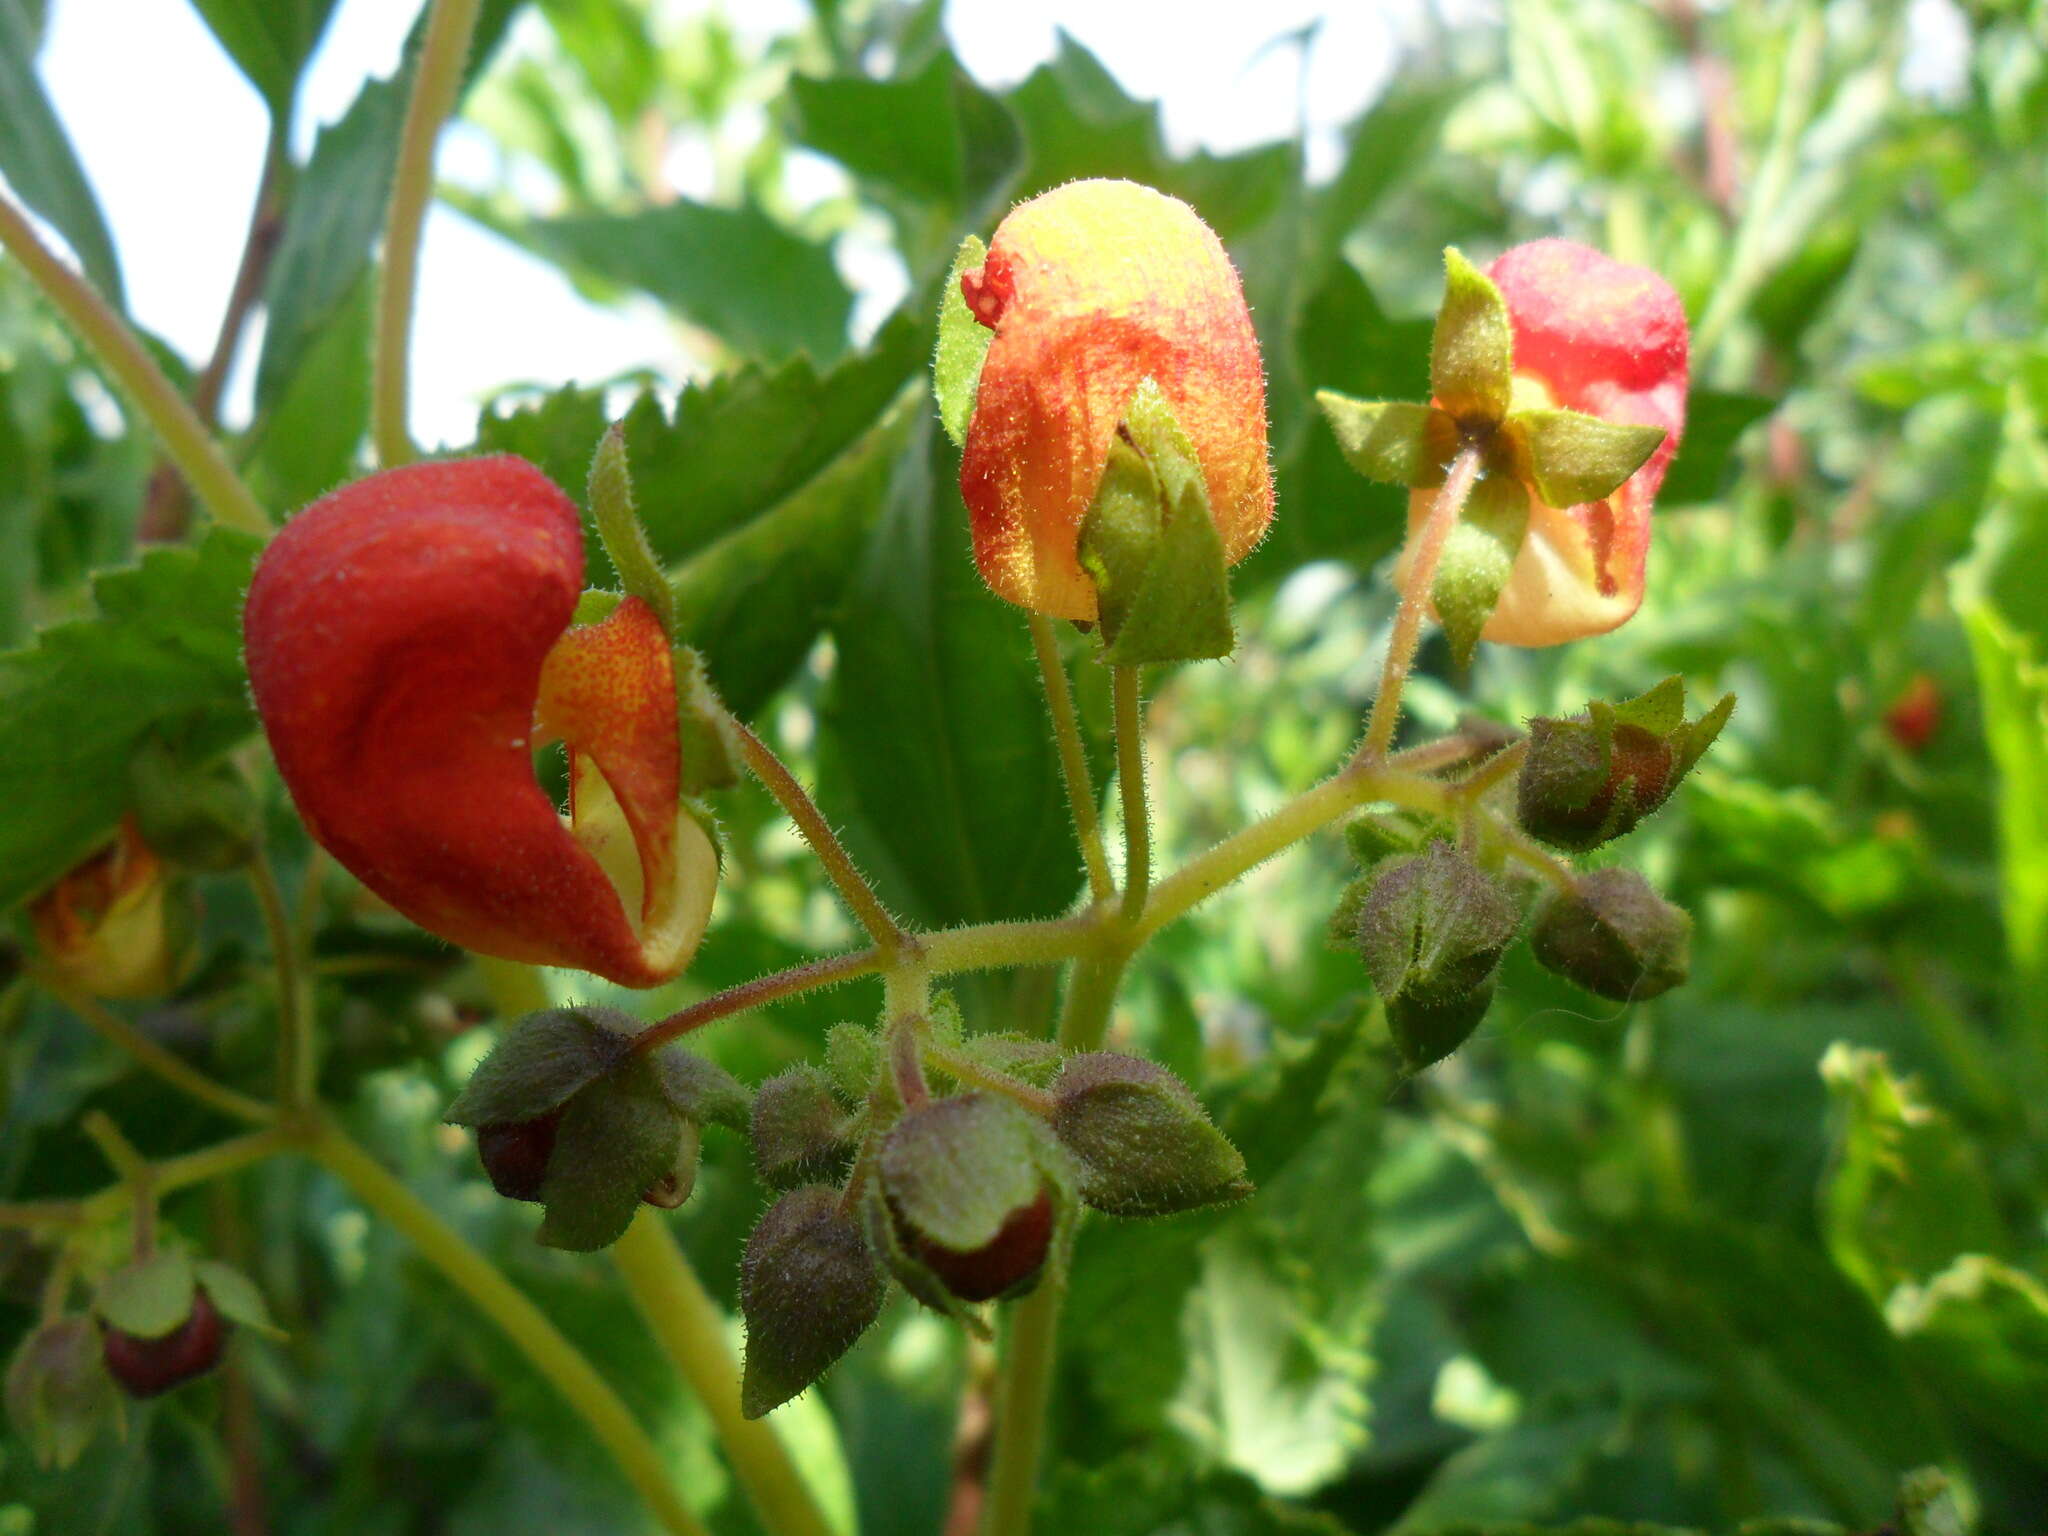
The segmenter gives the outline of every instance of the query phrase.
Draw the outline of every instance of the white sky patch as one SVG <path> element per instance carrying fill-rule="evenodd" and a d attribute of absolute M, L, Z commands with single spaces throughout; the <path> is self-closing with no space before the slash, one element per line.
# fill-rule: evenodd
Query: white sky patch
<path fill-rule="evenodd" d="M 172 0 L 53 0 L 41 71 L 112 227 L 135 318 L 197 364 L 210 353 L 237 262 L 260 169 L 267 122 L 263 106 L 189 6 Z M 955 1 L 947 24 L 967 68 L 992 84 L 1014 83 L 1051 56 L 1062 27 L 1097 54 L 1134 97 L 1160 99 L 1171 146 L 1228 151 L 1291 135 L 1306 117 L 1313 170 L 1333 165 L 1338 127 L 1383 87 L 1396 39 L 1418 25 L 1423 0 L 1362 4 L 1267 0 L 1255 6 L 1214 5 L 1162 27 L 1160 6 L 1140 0 L 1085 5 L 1066 0 Z M 608 309 L 589 304 L 556 269 L 442 208 L 425 225 L 414 352 L 413 431 L 425 444 L 469 441 L 480 401 L 509 383 L 593 382 L 641 368 L 678 381 L 695 371 L 676 327 L 649 301 Z M 302 159 L 320 126 L 339 119 L 368 79 L 391 74 L 419 9 L 418 0 L 341 0 L 303 84 L 291 142 Z M 880 262 L 853 240 L 839 254 L 857 293 L 856 330 L 868 333 L 906 289 L 900 262 Z M 748 35 L 773 34 L 803 21 L 801 0 L 747 0 L 726 10 Z M 489 151 L 456 128 L 442 141 L 441 172 L 463 179 Z M 247 420 L 254 348 L 247 346 L 225 403 L 230 422 Z M 1274 40 L 1322 19 L 1305 77 L 1298 48 Z M 668 167 L 686 191 L 703 179 L 681 139 Z M 689 0 L 658 0 L 657 10 L 686 14 Z"/>

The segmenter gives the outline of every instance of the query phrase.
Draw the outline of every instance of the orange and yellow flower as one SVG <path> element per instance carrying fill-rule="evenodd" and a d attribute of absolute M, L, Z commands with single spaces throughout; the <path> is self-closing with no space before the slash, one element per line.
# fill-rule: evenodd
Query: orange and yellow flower
<path fill-rule="evenodd" d="M 1238 277 L 1218 238 L 1184 202 L 1128 181 L 1090 180 L 1067 184 L 1015 207 L 996 230 L 983 267 L 962 275 L 962 294 L 976 319 L 995 333 L 982 368 L 963 453 L 960 488 L 971 514 L 975 562 L 992 591 L 1013 603 L 1056 617 L 1087 621 L 1097 616 L 1095 587 L 1076 557 L 1081 524 L 1094 498 L 1125 407 L 1143 379 L 1153 378 L 1197 451 L 1226 559 L 1234 564 L 1258 544 L 1273 514 L 1261 359 Z"/>

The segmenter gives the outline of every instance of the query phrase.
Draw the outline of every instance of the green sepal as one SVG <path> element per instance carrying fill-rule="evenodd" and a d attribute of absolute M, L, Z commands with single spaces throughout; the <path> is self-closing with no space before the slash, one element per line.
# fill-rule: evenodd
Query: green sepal
<path fill-rule="evenodd" d="M 195 1278 L 224 1319 L 274 1341 L 283 1342 L 290 1336 L 275 1324 L 260 1290 L 252 1279 L 238 1269 L 217 1260 L 203 1259 L 193 1263 Z"/>
<path fill-rule="evenodd" d="M 94 1293 L 94 1312 L 107 1324 L 134 1337 L 151 1339 L 165 1337 L 180 1328 L 191 1316 L 196 1282 L 194 1267 L 188 1254 L 181 1249 L 165 1248 L 108 1272 L 100 1281 Z"/>
<path fill-rule="evenodd" d="M 649 1056 L 657 1070 L 664 1095 L 683 1120 L 701 1125 L 716 1124 L 739 1132 L 748 1130 L 754 1099 L 745 1086 L 722 1067 L 675 1043 L 653 1050 Z"/>
<path fill-rule="evenodd" d="M 1432 600 L 1459 667 L 1469 666 L 1482 632 L 1506 586 L 1526 532 L 1529 507 L 1527 491 L 1520 483 L 1508 477 L 1489 475 L 1475 483 L 1461 520 L 1449 530 L 1432 585 Z"/>
<path fill-rule="evenodd" d="M 1458 450 L 1460 437 L 1457 421 L 1446 412 L 1425 404 L 1360 400 L 1326 389 L 1317 391 L 1317 401 L 1347 462 L 1369 480 L 1413 488 L 1430 488 L 1443 485 L 1447 466 Z"/>
<path fill-rule="evenodd" d="M 641 1196 L 644 1203 L 662 1209 L 672 1210 L 680 1208 L 693 1192 L 701 1164 L 702 1130 L 699 1123 L 684 1118 L 680 1123 L 681 1133 L 676 1154 L 668 1171 L 648 1186 Z"/>
<path fill-rule="evenodd" d="M 642 599 L 656 618 L 665 634 L 673 640 L 677 623 L 675 593 L 656 556 L 636 509 L 623 427 L 614 422 L 600 438 L 587 476 L 586 495 L 593 522 L 626 594 Z"/>
<path fill-rule="evenodd" d="M 1120 665 L 1221 658 L 1233 650 L 1225 553 L 1209 505 L 1206 483 L 1196 452 L 1154 380 L 1143 379 L 1128 404 L 1095 497 L 1081 524 L 1076 555 L 1096 587 L 1105 664 Z"/>
<path fill-rule="evenodd" d="M 607 589 L 586 589 L 580 596 L 572 615 L 572 625 L 579 627 L 599 623 L 611 616 L 624 600 L 625 594 Z"/>
<path fill-rule="evenodd" d="M 1565 409 L 1527 409 L 1514 412 L 1506 420 L 1505 431 L 1513 456 L 1516 475 L 1549 506 L 1563 508 L 1604 499 L 1620 487 L 1649 459 L 1667 435 L 1662 428 L 1613 422 Z"/>
<path fill-rule="evenodd" d="M 977 396 L 980 374 L 995 332 L 979 323 L 967 305 L 961 287 L 961 277 L 968 271 L 980 268 L 986 260 L 986 248 L 979 238 L 970 234 L 960 245 L 943 286 L 938 321 L 938 336 L 933 362 L 933 388 L 943 426 L 955 445 L 963 446 Z"/>
<path fill-rule="evenodd" d="M 624 1061 L 637 1023 L 618 1010 L 595 1007 L 551 1009 L 521 1018 L 475 1069 L 468 1083 L 443 1115 L 446 1123 L 470 1127 L 519 1123 L 540 1117 L 562 1106 L 578 1091 Z"/>
<path fill-rule="evenodd" d="M 680 793 L 687 798 L 700 795 L 708 790 L 728 788 L 739 782 L 741 754 L 732 720 L 711 684 L 701 654 L 685 644 L 673 648 L 673 667 L 678 707 L 678 725 L 681 762 Z"/>
<path fill-rule="evenodd" d="M 9 1363 L 4 1384 L 7 1418 L 39 1467 L 66 1469 L 78 1459 L 103 1424 L 120 1434 L 125 1428 L 125 1401 L 105 1367 L 101 1334 L 88 1316 L 72 1315 L 52 1319 L 27 1333 Z"/>
<path fill-rule="evenodd" d="M 741 1264 L 740 1303 L 747 1330 L 740 1404 L 746 1419 L 759 1418 L 809 1387 L 858 1340 L 879 1314 L 886 1295 L 886 1282 L 856 1218 L 841 1210 L 838 1190 L 811 1184 L 784 1194 L 765 1214 L 748 1239 Z"/>
<path fill-rule="evenodd" d="M 564 1107 L 540 1195 L 546 1212 L 536 1237 L 545 1246 L 581 1252 L 595 1251 L 617 1240 L 631 1222 L 647 1190 L 675 1170 L 683 1136 L 683 1121 L 670 1103 L 658 1068 L 644 1057 L 633 1057 L 577 1093 Z"/>
<path fill-rule="evenodd" d="M 884 1140 L 878 1162 L 879 1182 L 895 1217 L 923 1237 L 955 1252 L 971 1252 L 992 1242 L 1012 1212 L 1036 1199 L 1044 1180 L 1047 1159 L 1043 1129 L 1012 1103 L 989 1093 L 971 1092 L 932 1101 L 906 1114 Z"/>
<path fill-rule="evenodd" d="M 1431 382 L 1434 400 L 1465 430 L 1496 426 L 1508 415 L 1512 394 L 1513 350 L 1512 327 L 1506 303 L 1497 286 L 1452 246 L 1445 250 L 1446 286 L 1432 339 Z"/>

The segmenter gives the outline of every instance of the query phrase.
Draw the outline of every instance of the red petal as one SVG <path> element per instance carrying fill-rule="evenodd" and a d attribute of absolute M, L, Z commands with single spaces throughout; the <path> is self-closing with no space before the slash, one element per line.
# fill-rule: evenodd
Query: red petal
<path fill-rule="evenodd" d="M 243 623 L 253 692 L 279 766 L 312 835 L 373 891 L 419 924 L 465 947 L 510 959 L 580 967 L 631 985 L 651 985 L 631 923 L 603 869 L 566 829 L 533 775 L 530 738 L 543 661 L 568 625 L 582 585 L 583 555 L 578 509 L 532 465 L 504 456 L 414 465 L 378 474 L 329 494 L 294 519 L 267 548 L 250 589 Z"/>

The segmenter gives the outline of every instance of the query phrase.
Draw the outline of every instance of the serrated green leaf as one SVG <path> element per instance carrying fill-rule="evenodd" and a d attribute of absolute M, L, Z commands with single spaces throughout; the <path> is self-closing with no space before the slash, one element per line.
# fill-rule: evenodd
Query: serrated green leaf
<path fill-rule="evenodd" d="M 22 201 L 50 222 L 77 254 L 88 278 L 117 309 L 125 307 L 124 288 L 111 234 L 73 147 L 35 72 L 39 29 L 22 0 L 0 0 L 0 169 Z"/>
<path fill-rule="evenodd" d="M 1563 508 L 1603 499 L 1613 493 L 1650 458 L 1666 435 L 1662 428 L 1612 422 L 1579 412 L 1554 409 L 1530 409 L 1513 412 L 1505 423 L 1515 450 L 1516 470 L 1548 506 Z"/>
<path fill-rule="evenodd" d="M 262 1293 L 253 1280 L 236 1268 L 217 1260 L 201 1259 L 193 1264 L 196 1278 L 221 1315 L 228 1321 L 275 1341 L 283 1341 L 289 1336 L 274 1324 Z"/>
<path fill-rule="evenodd" d="M 750 367 L 684 391 L 671 417 L 651 394 L 640 397 L 621 419 L 641 518 L 657 557 L 672 569 L 681 634 L 704 653 L 712 681 L 728 707 L 743 718 L 751 716 L 805 656 L 860 556 L 893 458 L 917 414 L 912 382 L 928 353 L 930 332 L 901 320 L 884 328 L 871 350 L 822 375 L 802 357 L 771 371 Z M 595 444 L 608 425 L 601 393 L 570 387 L 507 413 L 487 412 L 479 424 L 478 451 L 515 453 L 532 461 L 560 485 L 580 487 Z M 593 580 L 607 562 L 594 546 L 588 553 Z"/>
<path fill-rule="evenodd" d="M 576 215 L 501 226 L 501 233 L 576 272 L 645 292 L 693 323 L 718 336 L 746 357 L 777 361 L 802 352 L 822 364 L 834 361 L 845 351 L 852 296 L 838 272 L 828 247 L 792 232 L 752 203 L 733 209 L 680 200 L 624 214 Z"/>
<path fill-rule="evenodd" d="M 852 76 L 818 78 L 797 74 L 788 83 L 799 140 L 866 180 L 876 181 L 923 201 L 957 206 L 965 192 L 964 145 L 954 105 L 954 83 L 959 67 L 944 49 L 935 52 L 915 73 L 884 81 Z"/>
<path fill-rule="evenodd" d="M 108 1325 L 141 1338 L 158 1339 L 180 1328 L 191 1316 L 195 1282 L 194 1263 L 182 1249 L 165 1248 L 144 1259 L 138 1259 L 106 1273 L 95 1289 L 94 1310 Z"/>
<path fill-rule="evenodd" d="M 2048 1288 L 2037 1277 L 1988 1256 L 1964 1255 L 1922 1285 L 1907 1285 L 1894 1294 L 1886 1306 L 1888 1321 L 1901 1338 L 1919 1373 L 1939 1386 L 1942 1397 L 1981 1430 L 2040 1468 L 2048 1468 L 2048 1440 L 2040 1431 L 2048 1422 Z"/>
<path fill-rule="evenodd" d="M 153 729 L 173 727 L 191 762 L 206 762 L 255 730 L 240 653 L 239 607 L 260 543 L 246 534 L 214 526 L 197 548 L 151 549 L 138 565 L 102 574 L 93 584 L 98 616 L 47 629 L 31 648 L 0 655 L 0 783 L 7 784 L 8 814 L 0 818 L 0 912 L 44 888 L 106 838 L 128 804 L 128 760 Z"/>
<path fill-rule="evenodd" d="M 1513 350 L 1512 328 L 1504 298 L 1494 284 L 1453 246 L 1445 251 L 1446 288 L 1433 333 L 1430 375 L 1433 399 L 1461 425 L 1498 424 L 1507 414 L 1511 403 Z"/>
<path fill-rule="evenodd" d="M 586 1086 L 621 1064 L 627 1054 L 628 1032 L 605 1024 L 596 1010 L 568 1008 L 529 1015 L 518 1021 L 476 1068 L 466 1086 L 443 1115 L 447 1123 L 472 1127 L 520 1123 L 553 1111 Z"/>
<path fill-rule="evenodd" d="M 545 1214 L 537 1235 L 542 1245 L 580 1252 L 596 1251 L 615 1241 L 629 1226 L 647 1190 L 674 1168 L 683 1137 L 680 1119 L 664 1093 L 655 1067 L 636 1057 L 578 1092 L 563 1110 L 542 1193 Z"/>
<path fill-rule="evenodd" d="M 337 0 L 191 0 L 228 55 L 267 103 L 274 121 L 288 124 L 299 75 L 318 43 Z"/>
<path fill-rule="evenodd" d="M 1043 727 L 1041 683 L 1015 611 L 989 594 L 975 573 L 968 547 L 967 516 L 952 482 L 958 462 L 926 412 L 902 457 L 868 547 L 833 622 L 838 664 L 821 706 L 819 795 L 826 812 L 848 837 L 892 908 L 931 924 L 1049 915 L 1064 907 L 1082 877 L 1053 748 Z"/>
<path fill-rule="evenodd" d="M 934 391 L 943 425 L 956 446 L 963 446 L 977 396 L 979 376 L 995 332 L 979 323 L 967 306 L 960 285 L 962 274 L 980 267 L 986 258 L 986 248 L 979 238 L 969 234 L 959 247 L 942 289 L 938 325 L 938 340 L 933 362 Z"/>
<path fill-rule="evenodd" d="M 1457 423 L 1444 412 L 1422 403 L 1358 400 L 1326 388 L 1317 392 L 1316 400 L 1348 462 L 1363 476 L 1380 483 L 1416 488 L 1441 486 L 1447 466 L 1458 449 Z"/>

